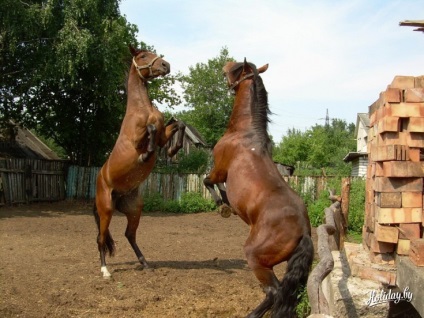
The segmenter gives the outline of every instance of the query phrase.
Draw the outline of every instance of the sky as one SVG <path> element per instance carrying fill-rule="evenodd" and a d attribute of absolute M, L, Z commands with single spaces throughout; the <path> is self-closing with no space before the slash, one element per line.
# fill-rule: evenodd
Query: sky
<path fill-rule="evenodd" d="M 288 129 L 306 130 L 317 124 L 324 125 L 327 112 L 329 119 L 340 119 L 350 123 L 356 123 L 357 113 L 367 113 L 370 106 L 388 86 L 396 75 L 424 76 L 424 33 L 413 31 L 415 27 L 399 26 L 399 22 L 406 20 L 424 20 L 424 0 L 351 0 L 347 1 L 313 0 L 243 0 L 157 0 L 153 1 L 121 0 L 120 9 L 128 22 L 138 26 L 138 39 L 154 47 L 171 65 L 171 73 L 189 73 L 189 67 L 219 56 L 222 48 L 228 48 L 229 55 L 238 61 L 248 60 L 259 67 L 269 62 L 269 69 L 261 75 L 268 93 L 268 102 L 273 115 L 268 129 L 275 142 L 279 142 Z M 173 110 L 180 111 L 177 105 Z"/>

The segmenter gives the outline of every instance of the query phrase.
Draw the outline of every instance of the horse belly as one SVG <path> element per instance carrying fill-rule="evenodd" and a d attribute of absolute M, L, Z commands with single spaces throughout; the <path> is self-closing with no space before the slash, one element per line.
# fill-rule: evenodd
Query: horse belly
<path fill-rule="evenodd" d="M 119 161 L 115 161 L 109 162 L 109 182 L 111 186 L 114 190 L 118 192 L 123 193 L 130 191 L 138 187 L 149 175 L 153 169 L 155 162 L 156 157 L 152 156 L 149 161 L 142 163 L 138 163 L 138 157 L 136 159 L 125 161 L 126 160 Z"/>

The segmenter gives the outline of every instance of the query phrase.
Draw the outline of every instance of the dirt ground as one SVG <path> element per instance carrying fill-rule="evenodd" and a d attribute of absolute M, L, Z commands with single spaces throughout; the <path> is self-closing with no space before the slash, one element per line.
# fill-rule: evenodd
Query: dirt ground
<path fill-rule="evenodd" d="M 96 241 L 97 231 L 91 211 L 91 205 L 72 202 L 54 203 L 14 207 L 0 207 L 0 317 L 200 317 L 244 317 L 265 297 L 258 282 L 246 264 L 242 246 L 248 234 L 248 227 L 236 215 L 226 219 L 214 212 L 181 215 L 157 213 L 147 213 L 142 216 L 138 233 L 138 243 L 152 269 L 143 271 L 124 235 L 127 219 L 120 213 L 115 213 L 110 227 L 112 235 L 117 242 L 117 255 L 106 260 L 113 279 L 103 279 L 100 270 L 100 264 Z M 284 272 L 284 264 L 275 269 L 280 278 Z"/>

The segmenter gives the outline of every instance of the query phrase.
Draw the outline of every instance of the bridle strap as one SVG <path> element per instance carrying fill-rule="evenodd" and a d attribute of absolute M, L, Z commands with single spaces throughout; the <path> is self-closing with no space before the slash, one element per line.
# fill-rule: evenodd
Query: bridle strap
<path fill-rule="evenodd" d="M 149 78 L 153 75 L 152 68 L 153 65 L 156 60 L 159 59 L 159 56 L 158 56 L 154 58 L 149 64 L 141 66 L 137 65 L 136 60 L 135 62 L 135 57 L 133 57 L 133 63 L 136 69 L 138 74 L 143 80 L 147 80 Z M 149 76 L 150 77 L 146 78 L 141 74 L 140 70 L 148 68 L 149 70 Z"/>
<path fill-rule="evenodd" d="M 231 90 L 235 88 L 237 86 L 242 82 L 247 79 L 251 77 L 254 77 L 254 73 L 252 72 L 253 73 L 249 73 L 243 76 L 240 80 L 236 81 L 229 86 L 229 90 Z"/>

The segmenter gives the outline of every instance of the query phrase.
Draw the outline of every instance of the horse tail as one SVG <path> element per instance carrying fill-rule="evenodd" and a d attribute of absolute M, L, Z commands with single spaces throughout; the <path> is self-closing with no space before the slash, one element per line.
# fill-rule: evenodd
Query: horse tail
<path fill-rule="evenodd" d="M 273 318 L 281 318 L 279 317 L 289 318 L 296 317 L 296 313 L 295 311 L 298 301 L 298 294 L 303 289 L 306 284 L 314 256 L 314 249 L 312 240 L 309 235 L 304 235 L 300 241 L 293 254 L 289 260 L 287 266 L 287 270 L 278 289 L 272 315 Z"/>
<path fill-rule="evenodd" d="M 110 233 L 109 228 L 106 233 L 105 242 L 105 244 L 103 248 L 104 250 L 104 252 L 108 252 L 110 256 L 114 256 L 115 252 L 115 243 Z M 94 203 L 93 209 L 93 213 L 95 220 L 99 232 L 100 234 L 100 217 L 97 208 L 96 203 Z"/>

